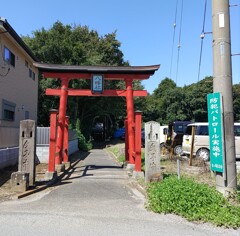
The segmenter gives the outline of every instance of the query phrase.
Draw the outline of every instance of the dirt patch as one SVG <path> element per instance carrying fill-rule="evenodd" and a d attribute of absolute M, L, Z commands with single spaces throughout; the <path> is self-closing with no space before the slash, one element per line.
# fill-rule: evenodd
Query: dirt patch
<path fill-rule="evenodd" d="M 210 186 L 215 186 L 215 177 L 212 172 L 211 174 L 209 163 L 197 158 L 193 158 L 191 167 L 190 165 L 189 158 L 182 156 L 174 156 L 170 157 L 170 154 L 167 149 L 162 148 L 161 156 L 160 161 L 161 159 L 161 171 L 163 176 L 165 175 L 176 174 L 177 176 L 178 171 L 178 167 L 177 160 L 179 160 L 180 166 L 180 176 L 185 176 L 196 179 L 198 182 L 207 184 Z M 116 141 L 107 145 L 108 150 L 112 152 L 118 157 L 125 154 L 125 144 L 120 141 Z M 146 149 L 142 148 L 142 152 L 146 151 L 144 150 Z"/>
<path fill-rule="evenodd" d="M 10 183 L 11 178 L 11 174 L 18 171 L 18 166 L 16 165 L 2 169 L 0 172 L 0 202 L 12 199 L 16 194 L 16 192 L 12 191 L 11 186 L 11 181 Z M 48 164 L 44 163 L 41 164 L 38 164 L 36 167 L 36 186 L 39 186 L 44 183 L 43 182 L 44 176 L 47 170 L 48 166 Z"/>
<path fill-rule="evenodd" d="M 178 173 L 178 167 L 177 160 L 179 160 L 180 172 L 180 176 L 185 176 L 196 179 L 198 182 L 207 184 L 210 186 L 214 186 L 215 184 L 215 178 L 211 171 L 210 172 L 210 167 L 208 162 L 204 162 L 203 160 L 195 158 L 192 161 L 192 165 L 190 165 L 190 162 L 188 158 L 180 156 L 180 157 L 173 156 L 171 159 L 168 154 L 165 156 L 161 156 L 161 165 L 162 173 L 163 175 L 176 174 Z"/>
<path fill-rule="evenodd" d="M 11 166 L 7 168 L 0 170 L 0 202 L 15 198 L 17 194 L 17 193 L 12 191 L 10 179 L 11 179 L 11 174 L 18 171 L 18 167 L 16 164 L 15 166 Z M 46 184 L 47 182 L 45 179 L 45 172 L 46 174 L 48 168 L 48 164 L 46 163 L 41 163 L 36 165 L 35 180 L 35 186 L 31 188 L 38 188 Z M 69 159 L 70 162 L 73 163 L 78 160 L 81 160 L 85 158 L 88 154 L 87 152 L 78 151 L 70 156 Z M 60 174 L 62 173 L 57 173 Z"/>

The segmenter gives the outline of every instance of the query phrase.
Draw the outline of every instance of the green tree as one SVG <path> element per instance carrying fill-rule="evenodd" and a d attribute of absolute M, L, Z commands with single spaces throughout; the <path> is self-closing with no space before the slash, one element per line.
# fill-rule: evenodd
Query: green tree
<path fill-rule="evenodd" d="M 153 92 L 153 94 L 148 97 L 146 101 L 147 101 L 146 109 L 144 113 L 144 117 L 145 121 L 154 120 L 158 121 L 161 124 L 167 124 L 169 121 L 169 117 L 173 117 L 172 116 L 169 112 L 169 108 L 171 104 L 172 99 L 170 95 L 171 92 L 177 89 L 176 85 L 174 81 L 168 78 L 164 78 L 158 86 Z"/>
<path fill-rule="evenodd" d="M 182 120 L 203 121 L 207 121 L 207 94 L 212 92 L 212 77 L 206 77 L 197 83 L 182 87 L 177 87 L 174 81 L 168 78 L 163 79 L 161 82 L 151 95 L 147 98 L 146 111 L 144 118 L 146 118 L 149 120 L 155 120 L 163 124 L 167 124 L 175 120 Z"/>
<path fill-rule="evenodd" d="M 22 38 L 35 54 L 38 59 L 46 63 L 76 65 L 107 65 L 122 66 L 129 65 L 128 61 L 124 61 L 124 56 L 120 48 L 121 44 L 116 38 L 116 31 L 102 36 L 100 36 L 96 30 L 89 30 L 88 26 L 72 25 L 64 25 L 57 20 L 49 30 L 44 29 L 34 31 L 32 36 L 26 36 Z M 68 100 L 67 113 L 70 117 L 71 126 L 75 128 L 77 119 L 80 119 L 81 129 L 82 132 L 89 135 L 92 123 L 96 116 L 105 116 L 110 117 L 114 121 L 119 117 L 124 117 L 125 113 L 125 100 L 120 98 L 115 98 L 93 97 L 89 98 L 85 97 L 69 97 Z M 59 81 L 54 79 L 45 79 L 41 78 L 39 85 L 39 100 L 38 125 L 46 126 L 49 125 L 49 109 L 54 108 L 58 110 L 59 98 L 51 97 L 46 97 L 45 92 L 46 88 L 56 88 L 60 86 Z M 69 88 L 90 88 L 90 80 L 84 80 L 72 79 L 69 84 Z M 125 84 L 121 81 L 107 81 L 105 85 L 106 89 L 121 89 L 125 88 Z"/>
<path fill-rule="evenodd" d="M 185 92 L 186 96 L 186 107 L 185 112 L 186 112 L 189 119 L 194 121 L 203 122 L 208 120 L 207 113 L 207 94 L 212 93 L 213 91 L 213 77 L 209 76 L 198 82 L 198 83 L 187 86 L 184 87 Z"/>

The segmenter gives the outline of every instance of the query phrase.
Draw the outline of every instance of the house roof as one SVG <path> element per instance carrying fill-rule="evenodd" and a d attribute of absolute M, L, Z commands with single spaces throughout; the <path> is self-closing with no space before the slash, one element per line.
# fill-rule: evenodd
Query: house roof
<path fill-rule="evenodd" d="M 7 21 L 5 18 L 0 17 L 0 30 L 5 30 L 2 32 L 8 32 L 12 37 L 25 51 L 34 61 L 39 61 L 30 49 L 24 42 L 21 38 L 11 26 Z"/>

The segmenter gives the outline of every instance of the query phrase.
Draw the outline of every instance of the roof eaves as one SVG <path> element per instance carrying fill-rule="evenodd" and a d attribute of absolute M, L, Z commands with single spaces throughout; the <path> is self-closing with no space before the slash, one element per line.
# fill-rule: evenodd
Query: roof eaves
<path fill-rule="evenodd" d="M 7 21 L 5 18 L 0 17 L 0 20 L 1 24 L 5 29 L 16 41 L 25 51 L 33 60 L 37 62 L 39 61 L 30 49 L 21 38 L 11 26 Z"/>
<path fill-rule="evenodd" d="M 159 69 L 160 65 L 146 66 L 95 66 L 86 66 L 66 65 L 51 64 L 41 63 L 34 63 L 34 66 L 38 68 L 40 71 L 45 72 L 59 72 L 86 73 L 103 73 L 107 74 L 111 73 L 124 74 L 144 74 L 142 73 L 150 74 L 154 74 L 155 71 Z"/>

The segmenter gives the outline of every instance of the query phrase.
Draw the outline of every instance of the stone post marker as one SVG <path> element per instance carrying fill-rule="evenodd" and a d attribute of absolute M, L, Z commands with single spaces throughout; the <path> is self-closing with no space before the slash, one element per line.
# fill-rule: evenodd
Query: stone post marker
<path fill-rule="evenodd" d="M 18 171 L 22 172 L 29 173 L 29 185 L 31 186 L 35 184 L 35 167 L 36 147 L 36 142 L 35 138 L 36 130 L 35 121 L 33 120 L 24 120 L 20 121 L 20 127 L 19 148 L 19 160 Z"/>
<path fill-rule="evenodd" d="M 21 120 L 20 123 L 19 147 L 19 155 L 18 172 L 16 172 L 12 173 L 11 178 L 11 186 L 13 191 L 22 192 L 26 191 L 27 190 L 29 186 L 33 186 L 35 183 L 35 162 L 36 152 L 35 135 L 36 131 L 35 126 L 35 121 L 33 120 Z"/>
<path fill-rule="evenodd" d="M 145 182 L 158 181 L 161 179 L 160 168 L 160 124 L 154 121 L 150 121 L 150 122 L 145 123 Z"/>

